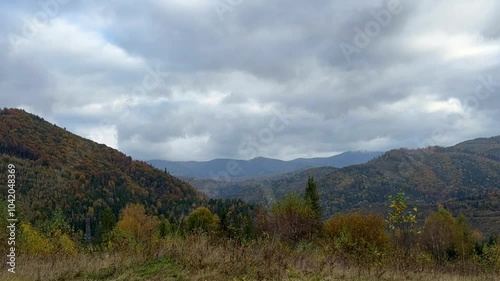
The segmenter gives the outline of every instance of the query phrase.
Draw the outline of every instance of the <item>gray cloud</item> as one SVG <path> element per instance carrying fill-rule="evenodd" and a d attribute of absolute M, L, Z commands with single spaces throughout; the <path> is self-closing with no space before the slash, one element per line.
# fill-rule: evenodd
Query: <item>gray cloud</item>
<path fill-rule="evenodd" d="M 500 99 L 500 21 L 496 15 L 500 12 L 500 4 L 493 0 L 468 1 L 464 0 L 418 1 L 400 0 L 400 13 L 392 14 L 387 22 L 373 15 L 386 15 L 393 0 L 339 1 L 243 1 L 220 17 L 214 7 L 215 0 L 123 1 L 72 1 L 54 6 L 57 0 L 46 0 L 41 3 L 52 3 L 52 11 L 33 1 L 19 1 L 0 4 L 0 94 L 2 106 L 23 107 L 74 132 L 115 147 L 139 159 L 205 160 L 218 157 L 250 158 L 258 155 L 285 159 L 304 156 L 327 155 L 348 150 L 374 150 L 431 145 L 450 145 L 469 138 L 498 135 Z M 347 59 L 341 47 L 343 43 L 358 48 Z M 355 45 L 360 36 L 368 36 L 369 42 L 366 46 Z M 48 13 L 48 21 L 40 23 L 33 16 Z M 373 36 L 364 35 L 376 24 L 380 30 L 371 30 Z M 15 47 L 10 43 L 16 37 Z"/>

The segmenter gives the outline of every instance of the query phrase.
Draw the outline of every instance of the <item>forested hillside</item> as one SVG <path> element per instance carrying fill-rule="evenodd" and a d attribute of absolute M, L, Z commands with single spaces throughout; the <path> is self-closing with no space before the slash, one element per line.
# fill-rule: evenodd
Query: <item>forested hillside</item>
<path fill-rule="evenodd" d="M 339 169 L 328 167 L 297 171 L 282 175 L 263 177 L 257 180 L 237 182 L 204 181 L 206 194 L 226 199 L 209 199 L 185 182 L 140 161 L 135 161 L 118 151 L 74 135 L 33 115 L 17 109 L 0 110 L 0 165 L 6 171 L 0 174 L 0 181 L 8 183 L 16 192 L 16 201 L 0 199 L 0 207 L 4 212 L 15 204 L 15 214 L 19 220 L 13 226 L 5 219 L 0 221 L 0 228 L 17 228 L 0 234 L 0 240 L 6 241 L 16 235 L 16 248 L 8 248 L 7 242 L 0 245 L 0 251 L 9 253 L 9 269 L 18 270 L 20 280 L 204 280 L 209 276 L 219 280 L 322 280 L 328 277 L 353 280 L 391 277 L 395 280 L 433 280 L 445 274 L 480 274 L 485 277 L 497 276 L 500 269 L 500 242 L 498 238 L 500 163 L 498 159 L 499 138 L 484 139 L 463 143 L 451 148 L 430 148 L 422 150 L 393 150 L 366 164 Z M 237 197 L 267 204 L 267 209 L 246 203 Z M 447 211 L 464 213 L 479 230 L 471 228 L 465 217 Z M 10 280 L 10 271 L 2 270 L 0 280 Z M 8 185 L 2 185 L 1 192 L 7 194 Z M 363 208 L 369 212 L 346 213 Z"/>
<path fill-rule="evenodd" d="M 472 223 L 487 232 L 500 232 L 500 137 L 493 138 L 472 140 L 450 147 L 432 147 L 417 150 L 399 149 L 390 151 L 366 164 L 350 166 L 341 169 L 327 168 L 316 168 L 255 180 L 236 182 L 222 182 L 187 179 L 191 184 L 210 196 L 226 198 L 239 198 L 253 202 L 265 204 L 280 198 L 288 192 L 299 192 L 308 176 L 314 176 L 317 180 L 325 217 L 338 212 L 344 212 L 362 209 L 383 212 L 386 208 L 388 195 L 402 188 L 410 197 L 412 202 L 421 207 L 422 212 L 426 213 L 436 210 L 438 205 L 442 205 L 456 214 L 462 213 L 469 217 Z"/>
<path fill-rule="evenodd" d="M 0 113 L 0 165 L 6 172 L 8 163 L 16 166 L 17 203 L 22 212 L 23 219 L 37 225 L 43 223 L 57 211 L 61 211 L 76 231 L 90 230 L 93 236 L 100 227 L 99 223 L 108 207 L 112 210 L 114 218 L 118 218 L 119 211 L 129 204 L 137 203 L 145 206 L 149 215 L 161 215 L 172 220 L 188 214 L 196 207 L 202 205 L 210 205 L 214 212 L 229 207 L 234 204 L 242 206 L 242 202 L 232 202 L 209 200 L 188 184 L 162 171 L 155 169 L 145 162 L 137 161 L 116 150 L 83 138 L 68 132 L 64 129 L 49 123 L 39 117 L 17 109 L 2 109 Z M 7 173 L 3 171 L 0 175 L 1 182 L 7 182 L 6 177 Z M 6 186 L 2 185 L 0 189 L 6 195 Z"/>

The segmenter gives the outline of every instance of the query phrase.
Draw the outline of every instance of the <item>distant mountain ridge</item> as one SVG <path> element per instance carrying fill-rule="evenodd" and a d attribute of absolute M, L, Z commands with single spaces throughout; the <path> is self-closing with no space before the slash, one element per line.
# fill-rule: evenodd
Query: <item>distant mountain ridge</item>
<path fill-rule="evenodd" d="M 223 159 L 216 159 L 209 161 L 179 161 L 151 160 L 146 162 L 161 170 L 165 169 L 174 176 L 197 178 L 214 179 L 226 179 L 228 176 L 233 179 L 240 179 L 280 174 L 306 168 L 319 167 L 332 167 L 341 168 L 352 165 L 365 163 L 383 154 L 383 152 L 371 151 L 349 151 L 331 157 L 311 158 L 300 158 L 288 161 L 259 157 L 249 160 Z"/>
<path fill-rule="evenodd" d="M 282 198 L 287 192 L 300 193 L 305 189 L 308 176 L 314 176 L 317 182 L 325 217 L 340 212 L 360 210 L 383 213 L 387 210 L 388 196 L 401 189 L 410 197 L 411 203 L 419 206 L 419 210 L 424 214 L 435 211 L 440 204 L 455 214 L 462 213 L 468 217 L 475 226 L 488 233 L 498 233 L 500 229 L 500 136 L 488 138 L 482 138 L 463 142 L 451 147 L 430 147 L 422 149 L 397 149 L 389 151 L 365 164 L 353 165 L 339 169 L 328 167 L 307 169 L 274 176 L 263 177 L 242 181 L 220 181 L 188 178 L 184 179 L 204 193 L 213 198 L 237 198 L 266 205 Z"/>

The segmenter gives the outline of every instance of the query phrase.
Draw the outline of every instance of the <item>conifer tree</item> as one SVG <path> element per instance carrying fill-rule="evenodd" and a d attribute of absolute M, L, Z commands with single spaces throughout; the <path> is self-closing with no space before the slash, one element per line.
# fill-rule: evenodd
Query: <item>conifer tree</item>
<path fill-rule="evenodd" d="M 113 230 L 116 224 L 116 220 L 113 213 L 112 209 L 108 207 L 103 212 L 100 218 L 100 222 L 97 231 L 97 238 L 98 242 L 102 242 L 107 243 L 110 238 L 111 233 Z"/>
<path fill-rule="evenodd" d="M 317 220 L 320 221 L 322 216 L 321 211 L 320 199 L 319 195 L 317 191 L 316 183 L 313 177 L 311 175 L 309 178 L 308 176 L 308 181 L 307 188 L 306 188 L 304 196 L 307 203 L 311 208 L 314 212 Z"/>

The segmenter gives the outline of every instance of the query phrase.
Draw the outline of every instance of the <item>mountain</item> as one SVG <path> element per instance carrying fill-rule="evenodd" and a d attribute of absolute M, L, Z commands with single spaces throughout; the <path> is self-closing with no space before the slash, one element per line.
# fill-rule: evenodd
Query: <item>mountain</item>
<path fill-rule="evenodd" d="M 149 212 L 156 215 L 177 216 L 188 213 L 194 204 L 198 204 L 207 198 L 187 183 L 164 172 L 156 169 L 144 162 L 131 160 L 132 158 L 116 150 L 75 135 L 36 116 L 17 109 L 0 109 L 0 165 L 3 171 L 0 175 L 0 182 L 7 183 L 6 167 L 12 163 L 16 168 L 16 207 L 21 209 L 23 218 L 29 221 L 42 223 L 57 210 L 61 210 L 73 226 L 78 230 L 85 230 L 85 223 L 98 224 L 100 214 L 108 207 L 112 209 L 116 218 L 120 210 L 128 203 L 142 203 Z M 7 184 L 1 184 L 0 189 L 1 194 L 7 194 Z"/>
<path fill-rule="evenodd" d="M 310 167 L 322 167 L 327 166 L 341 168 L 351 165 L 365 163 L 374 158 L 380 156 L 382 152 L 351 151 L 330 157 L 320 158 L 308 158 L 310 159 L 301 158 L 289 161 L 285 161 L 261 157 L 255 158 L 250 160 L 218 159 L 203 162 L 189 161 L 186 162 L 176 161 L 152 160 L 147 162 L 155 167 L 162 170 L 166 170 L 173 175 L 185 177 L 215 179 L 242 179 L 269 175 L 286 173 L 292 171 Z"/>
<path fill-rule="evenodd" d="M 268 205 L 279 199 L 283 198 L 285 194 L 290 192 L 299 193 L 303 192 L 305 185 L 305 181 L 309 175 L 320 179 L 322 176 L 338 169 L 333 167 L 321 167 L 319 168 L 309 168 L 297 170 L 283 174 L 258 177 L 256 178 L 244 180 L 226 181 L 202 178 L 180 177 L 184 180 L 188 182 L 195 187 L 201 192 L 212 198 L 241 199 L 250 202 L 264 205 Z"/>
<path fill-rule="evenodd" d="M 401 189 L 410 197 L 411 203 L 418 206 L 423 214 L 436 210 L 438 205 L 444 206 L 455 214 L 462 213 L 468 217 L 474 225 L 487 232 L 500 232 L 500 136 L 489 138 L 483 138 L 464 142 L 451 147 L 430 147 L 423 149 L 398 149 L 389 151 L 365 164 L 349 166 L 340 169 L 330 168 L 313 168 L 280 175 L 243 181 L 232 181 L 228 182 L 191 179 L 185 179 L 201 191 L 213 197 L 230 198 L 240 198 L 250 202 L 268 204 L 290 192 L 300 193 L 304 190 L 308 176 L 314 176 L 317 182 L 325 217 L 341 211 L 368 210 L 382 213 L 387 210 L 388 196 Z"/>

